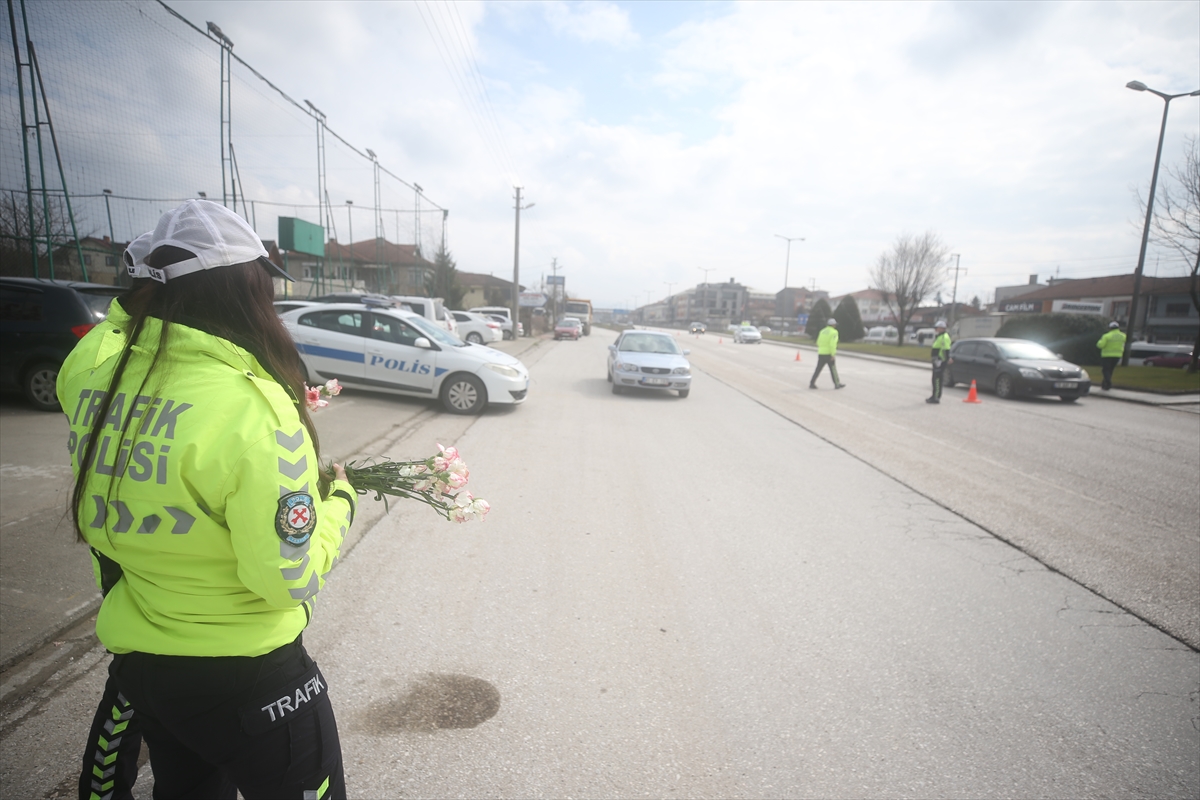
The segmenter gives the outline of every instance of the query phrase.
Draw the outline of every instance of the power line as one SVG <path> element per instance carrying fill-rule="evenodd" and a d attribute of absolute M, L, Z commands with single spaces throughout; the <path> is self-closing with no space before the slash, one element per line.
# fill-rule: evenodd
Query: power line
<path fill-rule="evenodd" d="M 429 7 L 427 0 L 417 3 L 417 9 L 433 42 L 477 132 L 498 169 L 509 171 L 511 177 L 515 177 L 515 172 L 506 161 L 504 144 L 494 135 L 489 135 L 486 124 L 486 116 L 481 112 L 479 99 L 469 89 L 466 79 L 453 56 L 450 46 L 435 15 L 433 7 Z"/>

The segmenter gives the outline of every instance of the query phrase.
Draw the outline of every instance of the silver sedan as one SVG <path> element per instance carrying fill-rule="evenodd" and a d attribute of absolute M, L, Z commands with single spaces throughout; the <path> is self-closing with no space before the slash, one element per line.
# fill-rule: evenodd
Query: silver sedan
<path fill-rule="evenodd" d="M 641 330 L 629 330 L 622 333 L 614 344 L 608 346 L 607 380 L 612 384 L 612 394 L 620 394 L 627 388 L 637 388 L 657 390 L 676 390 L 680 398 L 686 398 L 690 391 L 691 376 L 690 365 L 686 356 L 690 351 L 681 349 L 671 334 Z"/>

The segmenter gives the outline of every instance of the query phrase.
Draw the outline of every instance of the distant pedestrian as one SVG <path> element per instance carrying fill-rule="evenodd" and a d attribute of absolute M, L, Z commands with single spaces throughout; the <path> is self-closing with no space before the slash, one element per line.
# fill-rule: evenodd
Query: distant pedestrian
<path fill-rule="evenodd" d="M 823 368 L 828 364 L 830 373 L 834 382 L 834 389 L 844 388 L 845 384 L 841 383 L 838 376 L 836 365 L 836 353 L 839 337 L 836 318 L 829 318 L 826 326 L 819 333 L 817 338 L 818 356 L 818 363 L 810 381 L 809 389 L 817 389 L 816 381 Z"/>
<path fill-rule="evenodd" d="M 1127 337 L 1125 333 L 1120 330 L 1120 324 L 1116 321 L 1111 321 L 1109 325 L 1109 330 L 1097 341 L 1097 346 L 1101 351 L 1102 373 L 1102 382 L 1101 389 L 1107 391 L 1111 389 L 1113 372 L 1123 356 Z"/>
<path fill-rule="evenodd" d="M 937 320 L 935 324 L 936 335 L 932 345 L 931 353 L 932 375 L 932 394 L 925 402 L 932 404 L 939 404 L 942 393 L 944 372 L 949 359 L 949 352 L 951 348 L 951 339 L 946 330 L 947 324 L 945 320 Z"/>

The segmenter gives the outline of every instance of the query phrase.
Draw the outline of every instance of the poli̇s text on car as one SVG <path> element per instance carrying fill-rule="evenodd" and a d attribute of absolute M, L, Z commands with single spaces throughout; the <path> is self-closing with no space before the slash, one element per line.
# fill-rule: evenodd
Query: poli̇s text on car
<path fill-rule="evenodd" d="M 420 315 L 394 307 L 375 307 L 358 304 L 328 304 L 298 309 L 280 316 L 300 352 L 310 385 L 336 378 L 346 387 L 440 400 L 447 412 L 474 415 L 490 404 L 519 404 L 525 401 L 529 386 L 529 372 L 518 359 L 494 349 L 467 343 Z"/>

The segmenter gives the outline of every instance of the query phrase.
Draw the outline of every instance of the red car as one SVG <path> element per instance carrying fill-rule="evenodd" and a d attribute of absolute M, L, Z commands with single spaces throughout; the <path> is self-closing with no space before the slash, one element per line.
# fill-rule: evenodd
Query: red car
<path fill-rule="evenodd" d="M 1190 353 L 1166 353 L 1149 357 L 1144 359 L 1143 364 L 1147 366 L 1174 368 L 1187 368 L 1191 362 L 1192 356 Z"/>
<path fill-rule="evenodd" d="M 553 335 L 555 340 L 566 339 L 578 340 L 582 334 L 582 323 L 578 318 L 566 317 L 557 322 L 555 326 Z"/>

